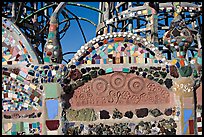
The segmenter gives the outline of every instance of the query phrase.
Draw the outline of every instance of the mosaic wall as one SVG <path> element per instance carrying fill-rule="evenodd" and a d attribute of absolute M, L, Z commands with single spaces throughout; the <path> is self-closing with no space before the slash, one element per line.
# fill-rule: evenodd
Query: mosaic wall
<path fill-rule="evenodd" d="M 2 80 L 2 96 L 3 111 L 16 110 L 23 110 L 38 109 L 41 105 L 42 107 L 42 101 L 43 87 L 42 83 L 59 83 L 63 85 L 63 81 L 62 76 L 67 75 L 68 71 L 67 67 L 63 65 L 33 65 L 29 63 L 25 66 L 20 68 L 13 68 L 15 69 L 3 67 L 2 70 L 2 75 L 3 73 Z"/>
<path fill-rule="evenodd" d="M 156 63 L 160 64 L 161 63 L 168 64 L 165 56 L 163 56 L 161 51 L 159 51 L 157 47 L 147 41 L 147 39 L 141 37 L 135 34 L 126 32 L 121 32 L 115 33 L 115 32 L 111 34 L 109 33 L 105 35 L 105 34 L 101 36 L 100 35 L 88 42 L 78 50 L 74 57 L 69 64 L 72 65 L 72 64 L 77 66 L 81 64 L 130 64 L 135 63 L 133 64 L 143 63 L 147 64 L 148 63 Z"/>
<path fill-rule="evenodd" d="M 109 83 L 113 88 L 113 92 L 109 92 L 117 103 L 122 94 L 126 92 L 115 91 L 123 88 L 125 81 L 125 74 L 134 76 L 128 83 L 127 87 L 129 92 L 140 92 L 144 87 L 144 83 L 143 79 L 156 82 L 168 90 L 166 94 L 166 98 L 162 102 L 169 102 L 168 98 L 169 92 L 175 93 L 180 91 L 180 95 L 188 95 L 192 94 L 192 81 L 188 81 L 200 76 L 202 64 L 202 50 L 197 51 L 191 58 L 187 57 L 187 51 L 191 48 L 191 45 L 195 39 L 197 32 L 190 30 L 185 24 L 181 17 L 175 14 L 169 29 L 165 34 L 163 38 L 165 47 L 172 52 L 173 59 L 168 59 L 163 53 L 157 42 L 153 44 L 148 40 L 130 32 L 116 32 L 100 35 L 91 40 L 81 47 L 74 56 L 68 65 L 58 64 L 49 64 L 52 62 L 58 63 L 61 59 L 61 47 L 56 39 L 57 37 L 57 26 L 56 20 L 50 23 L 48 38 L 45 48 L 44 55 L 44 62 L 48 64 L 40 64 L 38 58 L 25 37 L 15 25 L 7 19 L 2 18 L 2 107 L 2 112 L 8 112 L 28 110 L 41 110 L 44 96 L 47 100 L 47 105 L 50 100 L 55 99 L 55 108 L 57 107 L 59 96 L 57 92 L 53 91 L 49 85 L 45 86 L 44 83 L 56 83 L 60 84 L 66 95 L 74 92 L 79 94 L 79 96 L 75 96 L 69 100 L 72 104 L 74 100 L 80 102 L 82 106 L 88 103 L 93 104 L 96 102 L 104 103 L 103 101 L 95 99 L 95 102 L 90 102 L 84 97 L 92 94 L 82 95 L 83 91 L 89 93 L 90 89 L 99 94 L 106 91 Z M 6 134 L 18 135 L 25 131 L 25 134 L 41 134 L 41 122 L 30 123 L 22 122 L 20 123 L 7 123 L 2 130 Z M 52 109 L 48 108 L 48 119 L 46 121 L 46 125 L 51 131 L 59 128 L 60 122 L 59 117 L 55 119 L 58 112 L 49 113 Z M 162 130 L 159 126 L 151 131 L 153 134 L 175 134 L 175 129 L 170 126 Z M 175 109 L 171 111 L 175 121 L 181 120 L 181 111 L 179 106 L 175 106 Z M 188 122 L 189 130 L 190 134 L 193 134 L 193 122 L 191 117 L 184 122 Z M 160 89 L 151 83 L 146 86 L 151 92 Z M 202 120 L 201 113 L 198 114 L 198 130 L 200 135 L 202 127 L 200 123 Z M 150 134 L 143 130 L 137 127 L 133 134 Z M 151 13 L 150 9 L 137 13 L 137 15 Z M 104 78 L 111 76 L 110 81 Z M 95 133 L 88 132 L 87 134 L 98 134 L 94 131 Z M 154 98 L 160 98 L 158 93 Z M 92 86 L 83 88 L 88 84 Z M 134 95 L 133 102 L 137 99 Z M 156 99 L 152 101 L 159 103 Z M 147 102 L 151 100 L 151 96 L 148 101 L 146 97 Z M 14 117 L 7 115 L 7 117 Z M 125 132 L 124 134 L 130 134 Z"/>
<path fill-rule="evenodd" d="M 40 88 L 41 87 L 38 87 L 29 80 L 25 78 L 26 76 L 29 77 L 28 72 L 29 71 L 24 68 L 24 70 L 26 70 L 26 72 L 22 71 L 23 69 L 14 69 L 9 70 L 5 68 L 3 68 L 2 71 L 3 76 L 2 77 L 2 100 L 3 110 L 1 111 L 12 111 L 19 110 L 17 111 L 24 110 L 39 109 L 40 106 L 42 106 L 42 95 L 41 97 L 42 92 Z M 27 71 L 27 75 L 26 73 Z"/>
<path fill-rule="evenodd" d="M 126 39 L 122 38 L 116 38 L 112 39 L 104 40 L 104 42 L 101 42 L 97 44 L 99 45 L 103 45 L 93 50 L 91 49 L 86 52 L 91 52 L 90 54 L 83 59 L 84 60 L 80 62 L 83 64 L 137 64 L 141 63 L 142 64 L 152 63 L 156 63 L 160 62 L 156 59 L 154 59 L 154 54 L 151 50 L 147 51 L 141 43 L 133 43 L 133 39 L 132 41 L 131 39 L 126 42 L 124 40 Z"/>
<path fill-rule="evenodd" d="M 19 122 L 15 123 L 10 123 L 2 124 L 3 134 L 6 135 L 32 135 L 34 134 L 39 135 L 41 134 L 42 127 L 42 123 L 38 122 Z"/>
<path fill-rule="evenodd" d="M 146 121 L 142 121 L 137 123 L 135 122 L 125 122 L 127 123 L 122 122 L 107 124 L 108 123 L 88 124 L 80 124 L 71 123 L 69 126 L 67 131 L 66 131 L 68 135 L 176 135 L 176 131 L 177 125 L 175 121 L 174 120 L 170 118 L 171 119 L 166 119 L 151 121 L 152 122 Z"/>
<path fill-rule="evenodd" d="M 30 63 L 28 62 L 38 63 L 38 59 L 34 51 L 29 44 L 21 31 L 10 21 L 8 19 L 2 18 L 2 65 L 10 65 L 17 64 L 21 62 L 25 62 Z"/>

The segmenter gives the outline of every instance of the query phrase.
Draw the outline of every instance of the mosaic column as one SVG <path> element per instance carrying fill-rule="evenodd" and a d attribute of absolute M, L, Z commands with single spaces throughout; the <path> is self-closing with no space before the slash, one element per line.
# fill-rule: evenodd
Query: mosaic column
<path fill-rule="evenodd" d="M 62 111 L 61 104 L 60 96 L 62 91 L 62 88 L 60 84 L 56 83 L 45 83 L 47 84 L 43 84 L 44 88 L 44 93 L 43 107 L 44 105 L 43 110 L 44 110 L 43 117 L 44 130 L 43 133 L 49 135 L 58 135 L 62 134 L 62 126 L 61 115 Z"/>
<path fill-rule="evenodd" d="M 51 16 L 50 20 L 50 24 L 48 36 L 46 44 L 45 44 L 43 56 L 44 63 L 52 63 L 50 62 L 57 63 L 61 63 L 62 59 L 62 48 L 59 40 L 60 38 L 58 31 L 59 28 L 58 27 L 59 24 L 58 19 L 59 14 L 62 10 L 65 5 L 66 7 L 66 2 L 61 2 L 57 7 Z"/>

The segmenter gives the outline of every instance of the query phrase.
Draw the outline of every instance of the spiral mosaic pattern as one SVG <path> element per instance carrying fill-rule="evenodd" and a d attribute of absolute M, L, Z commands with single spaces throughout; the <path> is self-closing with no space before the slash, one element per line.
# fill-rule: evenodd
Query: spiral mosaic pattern
<path fill-rule="evenodd" d="M 139 93 L 141 91 L 143 91 L 141 90 L 145 87 L 145 83 L 143 79 L 138 77 L 134 77 L 130 79 L 128 83 L 128 87 L 131 92 L 135 93 Z"/>
<path fill-rule="evenodd" d="M 111 78 L 110 83 L 113 88 L 117 89 L 122 88 L 125 84 L 125 78 L 123 74 L 119 73 L 116 73 L 112 75 Z"/>
<path fill-rule="evenodd" d="M 106 80 L 102 78 L 99 78 L 97 79 L 92 82 L 92 86 L 93 92 L 94 90 L 96 94 L 99 94 L 105 92 L 107 89 L 107 84 L 108 84 Z"/>

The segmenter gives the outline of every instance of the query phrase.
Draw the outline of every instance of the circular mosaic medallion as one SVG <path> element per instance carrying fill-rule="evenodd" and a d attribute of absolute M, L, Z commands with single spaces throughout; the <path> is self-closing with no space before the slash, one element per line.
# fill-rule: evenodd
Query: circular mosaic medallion
<path fill-rule="evenodd" d="M 113 88 L 117 89 L 122 88 L 125 84 L 125 78 L 123 74 L 119 73 L 116 73 L 112 75 L 111 78 L 110 83 Z"/>
<path fill-rule="evenodd" d="M 143 91 L 141 90 L 145 87 L 145 83 L 143 79 L 138 77 L 134 77 L 130 79 L 128 83 L 128 87 L 130 91 L 137 94 L 138 93 L 141 91 Z"/>
<path fill-rule="evenodd" d="M 94 91 L 98 94 L 105 92 L 107 88 L 107 84 L 108 84 L 106 80 L 102 78 L 96 78 L 98 79 L 94 79 L 92 83 L 92 87 L 93 91 Z"/>

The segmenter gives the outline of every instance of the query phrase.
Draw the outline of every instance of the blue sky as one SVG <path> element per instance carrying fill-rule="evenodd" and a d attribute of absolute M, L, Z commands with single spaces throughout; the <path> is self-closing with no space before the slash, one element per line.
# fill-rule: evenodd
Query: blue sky
<path fill-rule="evenodd" d="M 70 51 L 77 51 L 81 46 L 85 44 L 82 34 L 76 20 L 72 20 L 71 23 L 71 24 L 65 35 L 61 40 L 62 49 L 63 53 Z M 67 8 L 69 10 L 75 14 L 79 17 L 87 18 L 96 24 L 98 24 L 98 12 L 88 9 L 81 7 L 74 6 L 68 5 Z M 86 37 L 87 42 L 94 38 L 96 35 L 96 26 L 95 26 L 88 22 L 81 20 L 80 19 L 80 23 L 81 25 L 83 30 Z M 79 2 L 77 3 L 84 4 L 97 8 L 99 8 L 99 2 Z M 74 54 L 69 54 L 71 55 L 66 55 L 65 54 L 64 59 L 67 60 L 72 58 Z M 62 63 L 65 64 L 64 60 Z"/>

